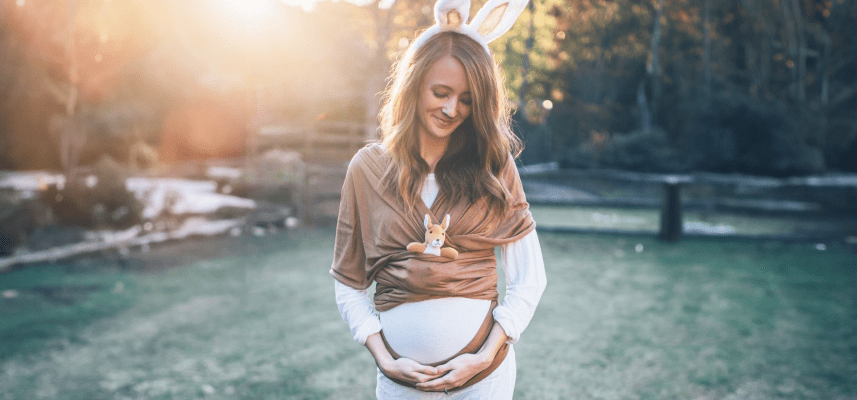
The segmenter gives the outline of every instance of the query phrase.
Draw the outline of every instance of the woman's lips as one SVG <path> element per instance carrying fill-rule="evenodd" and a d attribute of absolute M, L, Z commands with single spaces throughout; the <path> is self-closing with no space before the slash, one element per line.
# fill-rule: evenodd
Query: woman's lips
<path fill-rule="evenodd" d="M 445 120 L 439 117 L 435 116 L 433 117 L 438 120 L 438 124 L 442 127 L 448 127 L 454 124 L 454 120 Z"/>

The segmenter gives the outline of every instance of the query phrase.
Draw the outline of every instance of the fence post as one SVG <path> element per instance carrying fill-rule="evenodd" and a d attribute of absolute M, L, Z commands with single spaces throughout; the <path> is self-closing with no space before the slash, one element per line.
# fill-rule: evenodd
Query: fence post
<path fill-rule="evenodd" d="M 663 184 L 663 200 L 661 210 L 659 239 L 668 242 L 675 242 L 681 239 L 683 227 L 681 199 L 681 194 L 680 192 L 681 184 L 678 178 L 674 176 L 669 176 Z"/>
<path fill-rule="evenodd" d="M 309 225 L 313 223 L 313 194 L 314 196 L 313 187 L 315 179 L 315 172 L 310 170 L 305 164 L 301 181 L 299 197 L 300 205 L 299 217 L 303 225 Z"/>

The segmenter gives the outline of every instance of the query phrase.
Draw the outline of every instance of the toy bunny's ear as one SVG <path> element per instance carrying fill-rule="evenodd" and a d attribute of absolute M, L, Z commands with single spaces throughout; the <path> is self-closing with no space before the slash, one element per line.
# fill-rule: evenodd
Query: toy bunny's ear
<path fill-rule="evenodd" d="M 435 5 L 434 10 L 435 19 L 438 25 L 444 30 L 453 30 L 457 28 L 467 21 L 469 17 L 470 5 L 470 0 L 438 0 Z"/>
<path fill-rule="evenodd" d="M 424 225 L 426 229 L 429 229 L 431 225 L 430 226 L 431 222 L 429 214 L 425 214 L 424 221 Z"/>
<path fill-rule="evenodd" d="M 445 230 L 448 228 L 450 221 L 450 216 L 451 215 L 447 214 L 444 219 L 441 225 L 441 227 L 444 231 Z"/>
<path fill-rule="evenodd" d="M 486 43 L 491 42 L 505 33 L 512 27 L 519 16 L 528 3 L 528 0 L 488 0 L 483 7 L 479 11 L 469 25 L 475 28 L 484 39 Z"/>

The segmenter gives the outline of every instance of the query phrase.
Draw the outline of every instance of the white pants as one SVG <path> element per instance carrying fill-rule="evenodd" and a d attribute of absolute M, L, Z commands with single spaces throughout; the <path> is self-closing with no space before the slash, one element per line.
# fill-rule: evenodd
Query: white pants
<path fill-rule="evenodd" d="M 482 380 L 471 386 L 460 390 L 450 391 L 448 395 L 443 392 L 425 392 L 412 388 L 400 385 L 392 381 L 378 370 L 377 377 L 376 398 L 380 400 L 477 400 L 485 399 L 498 400 L 512 400 L 516 377 L 516 365 L 514 347 L 510 345 L 509 350 L 503 362 L 489 375 Z"/>

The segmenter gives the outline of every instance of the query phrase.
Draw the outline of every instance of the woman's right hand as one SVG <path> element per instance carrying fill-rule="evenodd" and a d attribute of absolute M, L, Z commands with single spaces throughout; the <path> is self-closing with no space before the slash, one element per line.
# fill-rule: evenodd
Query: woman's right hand
<path fill-rule="evenodd" d="M 382 373 L 389 378 L 411 383 L 413 384 L 426 382 L 442 375 L 436 367 L 426 366 L 407 358 L 394 359 L 385 346 L 379 332 L 369 336 L 365 344 L 374 357 L 377 364 Z"/>

